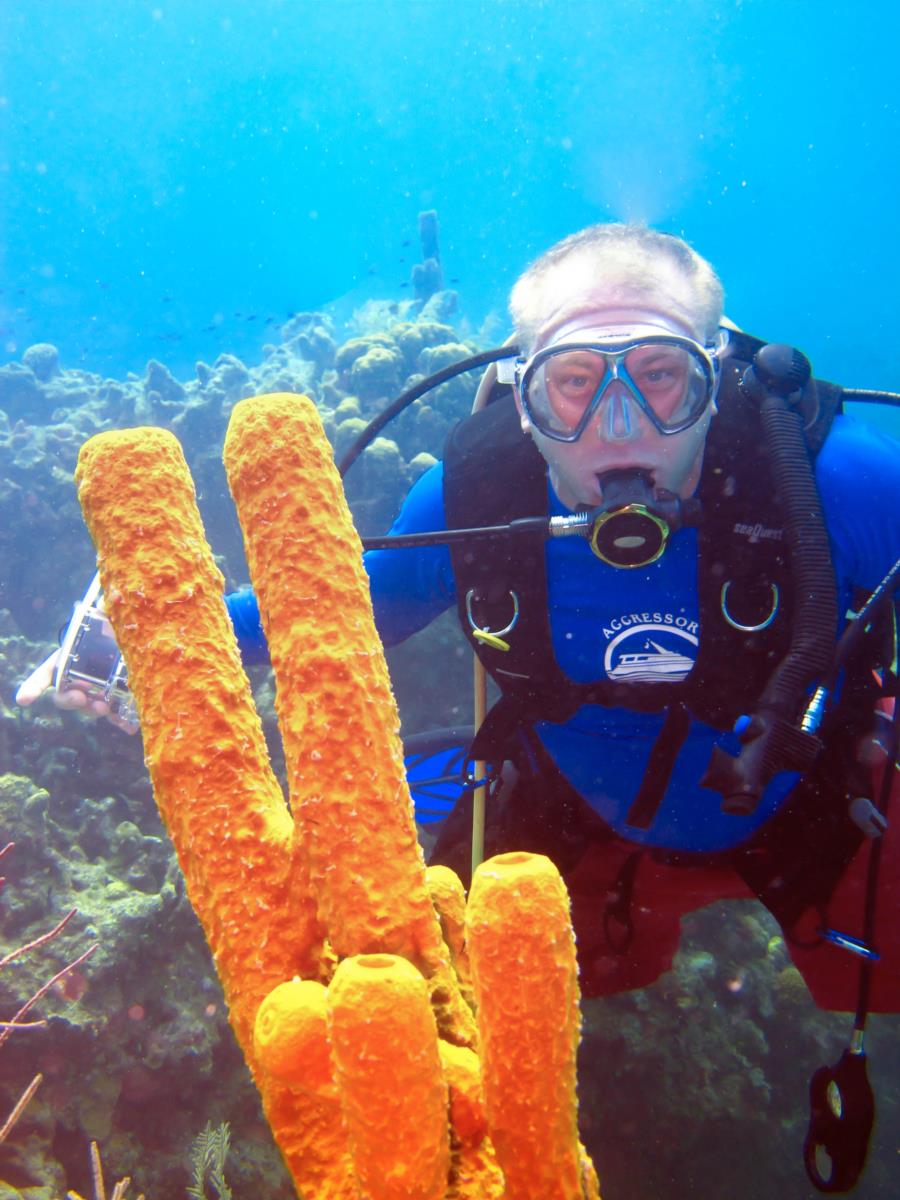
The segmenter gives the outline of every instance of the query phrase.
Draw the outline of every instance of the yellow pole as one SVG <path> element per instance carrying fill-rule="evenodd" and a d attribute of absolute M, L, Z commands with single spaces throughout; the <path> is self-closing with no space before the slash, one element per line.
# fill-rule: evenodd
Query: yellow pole
<path fill-rule="evenodd" d="M 472 875 L 484 859 L 485 803 L 487 789 L 485 783 L 481 783 L 475 788 L 473 800 L 472 831 Z M 487 686 L 485 669 L 479 659 L 474 657 L 474 701 L 473 710 L 474 726 L 476 735 L 485 718 L 487 705 Z M 485 780 L 486 768 L 484 761 L 475 761 L 474 768 L 476 780 Z"/>

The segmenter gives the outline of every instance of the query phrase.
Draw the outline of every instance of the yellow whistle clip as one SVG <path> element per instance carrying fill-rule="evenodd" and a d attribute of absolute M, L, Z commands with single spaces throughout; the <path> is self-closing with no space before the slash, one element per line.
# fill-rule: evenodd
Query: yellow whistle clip
<path fill-rule="evenodd" d="M 478 628 L 474 628 L 472 632 L 473 636 L 479 641 L 497 650 L 507 652 L 510 648 L 509 644 L 497 635 L 483 629 Z"/>

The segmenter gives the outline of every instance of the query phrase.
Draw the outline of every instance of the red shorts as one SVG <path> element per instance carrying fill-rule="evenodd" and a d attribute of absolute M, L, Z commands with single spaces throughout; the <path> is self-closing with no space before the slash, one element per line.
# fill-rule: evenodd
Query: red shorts
<path fill-rule="evenodd" d="M 608 897 L 616 893 L 620 873 L 636 847 L 617 840 L 593 845 L 566 879 L 578 941 L 581 989 L 585 996 L 605 995 L 649 985 L 670 968 L 680 941 L 682 916 L 721 899 L 753 899 L 745 882 L 730 868 L 676 867 L 655 863 L 649 854 L 639 856 L 628 913 L 631 921 L 631 941 L 625 948 L 626 928 L 613 916 L 604 922 L 601 916 Z M 870 1012 L 900 1012 L 900 774 L 893 787 L 890 825 L 882 840 L 874 945 L 880 957 L 871 974 Z M 804 945 L 785 939 L 792 958 L 819 1008 L 853 1012 L 857 1006 L 860 956 L 814 936 L 822 917 L 811 909 L 796 927 Z M 866 840 L 844 873 L 826 912 L 828 927 L 859 939 L 863 937 L 863 915 L 867 870 L 872 843 Z"/>

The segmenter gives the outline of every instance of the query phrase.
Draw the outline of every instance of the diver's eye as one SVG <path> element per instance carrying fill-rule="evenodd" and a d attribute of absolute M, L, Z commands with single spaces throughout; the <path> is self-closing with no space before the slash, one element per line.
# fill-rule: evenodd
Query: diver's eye
<path fill-rule="evenodd" d="M 585 375 L 572 375 L 562 380 L 560 386 L 571 391 L 581 391 L 587 389 L 590 384 L 589 378 Z"/>
<path fill-rule="evenodd" d="M 684 384 L 687 372 L 687 365 L 682 355 L 657 356 L 637 364 L 631 370 L 633 379 L 640 390 L 652 393 L 660 393 L 676 388 L 681 388 Z"/>
<path fill-rule="evenodd" d="M 670 369 L 661 367 L 646 371 L 643 376 L 644 381 L 651 384 L 664 384 L 671 381 L 675 378 L 675 373 Z"/>
<path fill-rule="evenodd" d="M 595 363 L 589 354 L 579 353 L 561 355 L 546 365 L 546 380 L 548 388 L 559 400 L 582 405 L 586 404 L 591 400 L 599 385 L 605 369 L 605 364 L 602 359 Z"/>

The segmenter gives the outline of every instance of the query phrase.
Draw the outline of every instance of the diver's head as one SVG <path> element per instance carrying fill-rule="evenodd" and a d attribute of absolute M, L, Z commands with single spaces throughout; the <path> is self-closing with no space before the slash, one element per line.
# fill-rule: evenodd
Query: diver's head
<path fill-rule="evenodd" d="M 724 299 L 722 286 L 710 264 L 681 239 L 640 226 L 612 223 L 591 226 L 558 242 L 537 259 L 520 275 L 510 295 L 510 309 L 520 350 L 526 357 L 548 341 L 554 330 L 584 314 L 619 307 L 662 313 L 681 330 L 705 344 L 714 340 L 722 318 Z"/>
<path fill-rule="evenodd" d="M 552 482 L 561 500 L 570 508 L 603 503 L 603 478 L 609 471 L 640 470 L 650 477 L 653 487 L 687 498 L 697 487 L 717 383 L 716 335 L 722 314 L 722 288 L 710 266 L 679 239 L 635 226 L 595 226 L 560 242 L 527 270 L 513 288 L 510 305 L 523 355 L 518 364 L 516 394 L 522 422 L 550 467 Z"/>

